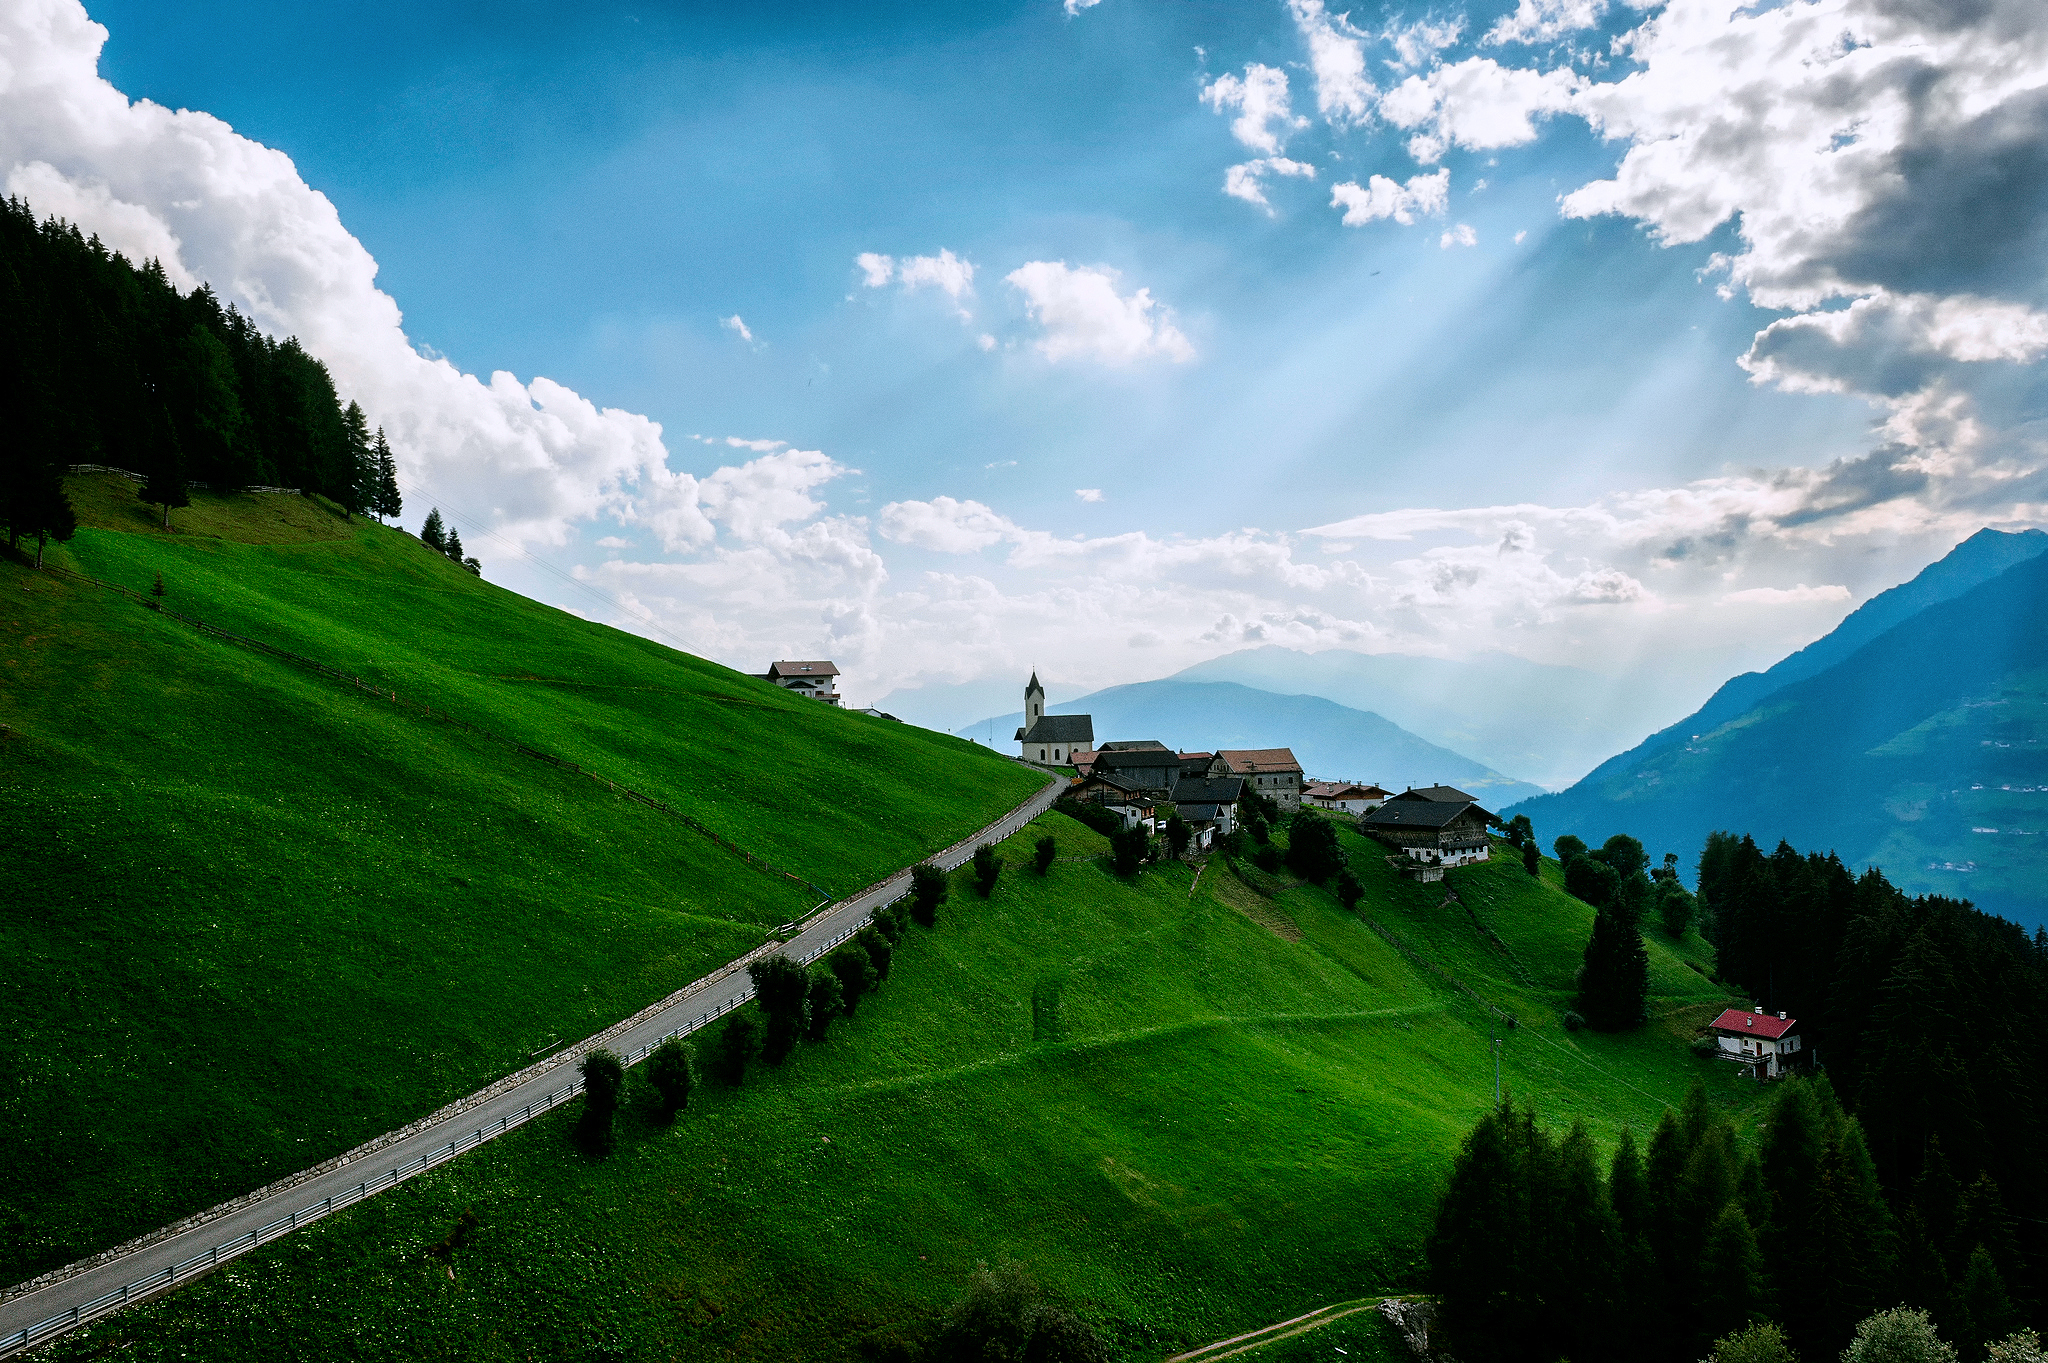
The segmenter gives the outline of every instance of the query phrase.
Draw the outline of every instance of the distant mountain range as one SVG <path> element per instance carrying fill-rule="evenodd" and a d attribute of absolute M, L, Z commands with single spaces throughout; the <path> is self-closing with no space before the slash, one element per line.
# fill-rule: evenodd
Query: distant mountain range
<path fill-rule="evenodd" d="M 1151 738 L 1184 751 L 1289 746 L 1311 777 L 1373 781 L 1391 789 L 1442 783 L 1462 787 L 1491 808 L 1543 792 L 1541 787 L 1502 774 L 1482 763 L 1427 741 L 1382 716 L 1311 695 L 1283 695 L 1234 683 L 1171 678 L 1104 689 L 1049 708 L 1056 713 L 1091 713 L 1097 741 Z M 957 735 L 1014 752 L 1013 734 L 1022 721 L 1021 711 L 961 727 Z"/>
<path fill-rule="evenodd" d="M 2032 926 L 2048 917 L 2048 555 L 2048 533 L 1984 530 L 1908 583 L 1874 597 L 1827 636 L 1766 671 L 1734 677 L 1693 715 L 1601 765 L 1569 790 L 1519 803 L 1545 844 L 1566 831 L 1593 842 L 1619 830 L 1638 836 L 1657 854 L 1674 850 L 1689 867 L 1709 830 L 1749 832 L 1768 846 L 1783 838 L 1802 850 L 1834 850 L 1855 867 L 1876 863 L 1904 889 L 1953 895 Z"/>
<path fill-rule="evenodd" d="M 1699 696 L 1660 689 L 1654 678 L 1617 679 L 1576 668 L 1540 664 L 1499 652 L 1458 660 L 1398 654 L 1366 654 L 1342 649 L 1308 653 L 1268 645 L 1211 659 L 1175 674 L 1175 680 L 1233 682 L 1275 693 L 1319 696 L 1355 709 L 1368 710 L 1498 769 L 1554 789 L 1573 783 L 1607 757 L 1638 742 Z"/>

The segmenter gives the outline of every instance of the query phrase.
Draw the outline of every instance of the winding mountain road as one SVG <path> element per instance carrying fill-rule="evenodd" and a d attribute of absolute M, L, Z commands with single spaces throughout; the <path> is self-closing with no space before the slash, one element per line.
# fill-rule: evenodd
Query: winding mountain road
<path fill-rule="evenodd" d="M 827 905 L 795 925 L 795 935 L 765 944 L 634 1016 L 396 1132 L 388 1133 L 319 1166 L 73 1265 L 10 1289 L 0 1299 L 0 1358 L 30 1348 L 115 1310 L 161 1295 L 258 1246 L 403 1181 L 523 1124 L 581 1092 L 576 1065 L 592 1048 L 608 1047 L 632 1064 L 670 1036 L 686 1035 L 753 997 L 747 964 L 778 951 L 806 963 L 831 950 L 870 922 L 874 911 L 909 893 L 908 868 L 847 899 Z M 1008 837 L 1050 808 L 1065 783 L 1054 777 L 1041 790 L 997 821 L 928 859 L 950 871 L 968 860 L 976 847 Z"/>

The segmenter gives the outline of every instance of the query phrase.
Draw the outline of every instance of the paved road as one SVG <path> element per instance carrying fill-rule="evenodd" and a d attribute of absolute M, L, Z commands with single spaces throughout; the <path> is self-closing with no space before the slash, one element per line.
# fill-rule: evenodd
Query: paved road
<path fill-rule="evenodd" d="M 750 953 L 641 1014 L 455 1105 L 454 1113 L 302 1179 L 279 1191 L 225 1205 L 193 1227 L 139 1246 L 49 1285 L 0 1302 L 0 1358 L 49 1339 L 109 1311 L 162 1294 L 261 1244 L 415 1175 L 524 1123 L 581 1091 L 574 1064 L 585 1052 L 602 1044 L 634 1062 L 667 1037 L 688 1033 L 753 997 L 745 964 L 778 950 L 803 962 L 817 958 L 867 924 L 874 910 L 908 894 L 910 875 L 908 870 L 806 919 L 798 935 Z M 1065 783 L 1056 779 L 1002 819 L 932 858 L 948 871 L 968 860 L 977 846 L 1009 836 L 1048 809 Z"/>

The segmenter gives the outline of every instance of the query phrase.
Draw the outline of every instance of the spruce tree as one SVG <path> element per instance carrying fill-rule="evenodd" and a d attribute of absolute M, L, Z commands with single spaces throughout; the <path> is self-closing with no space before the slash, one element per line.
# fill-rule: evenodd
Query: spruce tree
<path fill-rule="evenodd" d="M 402 499 L 397 479 L 394 455 L 386 439 L 383 428 L 379 427 L 375 438 L 374 451 L 377 468 L 377 491 L 374 509 L 379 518 L 397 518 L 402 513 Z"/>
<path fill-rule="evenodd" d="M 1057 857 L 1057 842 L 1053 835 L 1048 834 L 1038 839 L 1034 845 L 1034 866 L 1038 874 L 1044 876 L 1048 874 Z"/>
<path fill-rule="evenodd" d="M 946 874 L 935 866 L 928 864 L 920 864 L 912 868 L 912 900 L 910 912 L 913 919 L 926 928 L 935 927 L 938 907 L 945 902 L 948 894 L 948 884 Z"/>
<path fill-rule="evenodd" d="M 451 526 L 447 530 L 443 552 L 452 560 L 460 564 L 463 559 L 463 548 L 458 531 Z"/>
<path fill-rule="evenodd" d="M 585 1088 L 583 1109 L 575 1127 L 575 1136 L 589 1153 L 600 1156 L 611 1152 L 614 1140 L 614 1119 L 624 1087 L 625 1072 L 617 1056 L 608 1050 L 600 1048 L 586 1054 L 578 1066 Z"/>
<path fill-rule="evenodd" d="M 759 1027 L 747 1013 L 740 1011 L 731 1015 L 721 1029 L 716 1044 L 714 1063 L 719 1079 L 730 1087 L 743 1084 L 748 1065 L 759 1051 Z"/>
<path fill-rule="evenodd" d="M 1525 871 L 1532 877 L 1540 875 L 1541 857 L 1540 851 L 1533 838 L 1522 845 L 1522 860 Z"/>
<path fill-rule="evenodd" d="M 143 502 L 162 507 L 161 528 L 168 530 L 170 510 L 189 506 L 183 454 L 168 419 L 159 412 L 152 424 L 155 435 L 150 451 L 145 483 L 138 495 Z"/>
<path fill-rule="evenodd" d="M 443 520 L 437 508 L 432 508 L 422 526 L 419 537 L 423 543 L 436 550 L 445 553 L 447 546 L 446 532 Z"/>
<path fill-rule="evenodd" d="M 972 862 L 978 892 L 985 899 L 991 896 L 1001 872 L 1003 863 L 997 856 L 992 845 L 983 843 L 973 854 Z"/>
<path fill-rule="evenodd" d="M 1766 1282 L 1763 1275 L 1761 1254 L 1752 1227 L 1740 1207 L 1731 1202 L 1725 1205 L 1708 1230 L 1697 1267 L 1700 1296 L 1696 1321 L 1702 1343 L 1738 1332 L 1757 1322 L 1765 1299 Z"/>
<path fill-rule="evenodd" d="M 866 953 L 873 968 L 877 981 L 885 981 L 889 975 L 893 957 L 893 946 L 885 934 L 875 924 L 859 931 L 854 940 L 856 945 Z"/>
<path fill-rule="evenodd" d="M 343 443 L 341 476 L 335 489 L 335 498 L 349 515 L 370 509 L 377 501 L 379 472 L 377 457 L 369 431 L 367 418 L 359 404 L 351 400 L 342 414 Z"/>
<path fill-rule="evenodd" d="M 1438 1299 L 1440 1327 L 1447 1350 L 1469 1363 L 1512 1357 L 1519 1328 L 1517 1255 L 1522 1231 L 1515 1205 L 1519 1182 L 1508 1127 L 1508 1110 L 1503 1106 L 1482 1116 L 1455 1156 L 1447 1186 L 1425 1242 L 1428 1288 Z"/>
<path fill-rule="evenodd" d="M 1613 1031 L 1636 1027 L 1644 1020 L 1647 990 L 1648 956 L 1640 935 L 1621 912 L 1605 908 L 1596 914 L 1592 936 L 1586 948 L 1578 981 L 1577 1009 L 1596 1030 Z M 1590 859 L 1578 857 L 1572 864 L 1576 866 Z"/>

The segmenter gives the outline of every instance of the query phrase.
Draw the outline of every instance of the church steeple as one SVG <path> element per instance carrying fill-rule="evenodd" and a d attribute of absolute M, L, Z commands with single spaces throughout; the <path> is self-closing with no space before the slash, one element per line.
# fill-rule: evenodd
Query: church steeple
<path fill-rule="evenodd" d="M 1034 669 L 1025 691 L 1024 722 L 1024 730 L 1028 733 L 1044 714 L 1044 690 L 1037 677 Z"/>

